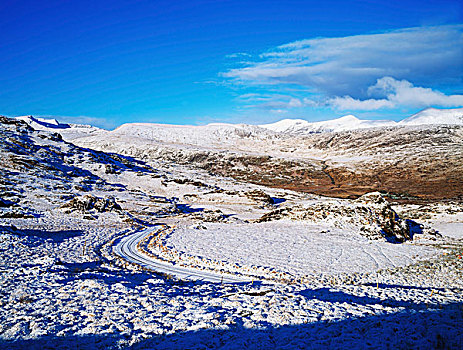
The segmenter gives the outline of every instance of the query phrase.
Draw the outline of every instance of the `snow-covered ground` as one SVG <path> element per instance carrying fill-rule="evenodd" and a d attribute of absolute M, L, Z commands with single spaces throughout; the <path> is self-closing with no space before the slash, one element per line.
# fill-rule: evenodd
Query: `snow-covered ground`
<path fill-rule="evenodd" d="M 380 241 L 372 241 L 355 233 L 323 223 L 312 224 L 312 223 L 281 220 L 282 221 L 247 224 L 229 224 L 211 223 L 202 225 L 200 229 L 186 227 L 173 232 L 167 242 L 174 249 L 196 255 L 209 257 L 216 260 L 224 260 L 238 263 L 242 265 L 260 265 L 276 268 L 297 276 L 302 276 L 321 272 L 331 274 L 339 273 L 372 272 L 385 268 L 407 265 L 439 253 L 439 251 L 430 247 L 411 244 L 392 244 Z"/>
<path fill-rule="evenodd" d="M 5 118 L 1 120 L 0 243 L 0 349 L 78 348 L 91 349 L 124 348 L 191 349 L 218 348 L 234 349 L 251 348 L 460 348 L 463 344 L 463 243 L 463 204 L 459 201 L 388 205 L 377 193 L 358 200 L 340 200 L 237 181 L 160 158 L 147 161 L 78 147 L 46 131 L 35 131 Z M 158 274 L 118 255 L 118 245 L 136 232 L 147 234 L 129 248 L 145 252 L 150 259 L 181 268 L 195 269 L 198 274 L 224 272 L 247 278 L 241 283 L 213 283 L 176 278 L 176 271 Z M 237 129 L 220 128 L 221 138 L 229 138 Z M 148 228 L 168 226 L 164 236 Z"/>

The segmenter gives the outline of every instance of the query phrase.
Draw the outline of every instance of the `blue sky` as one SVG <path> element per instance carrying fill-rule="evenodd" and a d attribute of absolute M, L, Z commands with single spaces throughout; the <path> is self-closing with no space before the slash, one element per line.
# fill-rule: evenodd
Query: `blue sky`
<path fill-rule="evenodd" d="M 4 1 L 0 1 L 0 114 L 12 116 L 28 114 L 57 117 L 66 121 L 85 122 L 108 127 L 136 121 L 181 124 L 204 124 L 210 122 L 231 122 L 264 123 L 286 118 L 301 118 L 313 121 L 331 118 L 351 113 L 363 118 L 381 118 L 400 119 L 428 106 L 447 108 L 463 106 L 463 6 L 461 0 L 383 1 L 86 1 Z"/>

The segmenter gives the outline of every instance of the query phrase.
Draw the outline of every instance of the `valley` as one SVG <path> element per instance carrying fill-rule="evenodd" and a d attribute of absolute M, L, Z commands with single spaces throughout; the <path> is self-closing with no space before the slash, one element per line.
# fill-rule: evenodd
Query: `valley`
<path fill-rule="evenodd" d="M 451 349 L 462 345 L 463 299 L 463 113 L 459 110 L 444 111 L 428 110 L 397 123 L 371 123 L 348 117 L 316 125 L 287 120 L 276 125 L 212 124 L 201 126 L 180 126 L 129 123 L 110 131 L 83 125 L 72 125 L 32 117 L 0 118 L 1 147 L 0 220 L 0 286 L 0 349 L 40 349 L 51 343 L 60 348 L 158 348 L 162 349 L 213 348 L 358 347 L 367 343 L 374 344 L 381 334 L 383 348 L 412 347 L 432 348 L 442 344 Z"/>

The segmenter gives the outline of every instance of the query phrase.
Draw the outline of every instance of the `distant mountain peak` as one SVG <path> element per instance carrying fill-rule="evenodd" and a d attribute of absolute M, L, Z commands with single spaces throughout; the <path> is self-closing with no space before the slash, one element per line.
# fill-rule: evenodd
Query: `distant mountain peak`
<path fill-rule="evenodd" d="M 274 123 L 259 125 L 260 127 L 277 132 L 300 134 L 305 134 L 325 132 L 350 130 L 383 126 L 392 126 L 396 124 L 396 122 L 388 120 L 362 120 L 353 115 L 346 115 L 344 116 L 330 120 L 314 122 L 309 122 L 302 119 L 284 119 Z"/>
<path fill-rule="evenodd" d="M 354 115 L 350 114 L 329 120 L 312 122 L 302 119 L 283 119 L 274 123 L 257 125 L 216 123 L 200 126 L 144 123 L 127 123 L 115 128 L 114 133 L 140 136 L 144 135 L 147 139 L 184 140 L 195 138 L 202 140 L 208 138 L 212 134 L 225 138 L 235 135 L 243 135 L 247 137 L 265 137 L 265 129 L 277 133 L 282 133 L 294 135 L 306 135 L 315 133 L 336 132 L 371 128 L 401 126 L 432 125 L 442 124 L 453 125 L 463 125 L 463 108 L 445 109 L 427 108 L 399 122 L 388 120 L 372 120 L 360 119 Z M 76 138 L 96 133 L 106 133 L 107 131 L 86 125 L 61 123 L 55 119 L 45 119 L 29 115 L 16 118 L 26 122 L 35 129 L 42 130 L 54 130 L 63 133 L 73 134 Z"/>
<path fill-rule="evenodd" d="M 336 119 L 333 120 L 346 121 L 359 121 L 360 119 L 353 115 L 346 115 L 341 117 L 340 117 Z"/>
<path fill-rule="evenodd" d="M 445 109 L 427 108 L 399 122 L 400 125 L 413 125 L 436 124 L 440 124 L 463 125 L 463 108 Z"/>
<path fill-rule="evenodd" d="M 25 122 L 34 128 L 39 129 L 66 129 L 72 127 L 68 124 L 62 124 L 56 119 L 49 119 L 37 117 L 31 116 L 33 115 L 29 115 L 27 116 L 22 116 L 16 117 L 16 119 L 21 120 Z"/>

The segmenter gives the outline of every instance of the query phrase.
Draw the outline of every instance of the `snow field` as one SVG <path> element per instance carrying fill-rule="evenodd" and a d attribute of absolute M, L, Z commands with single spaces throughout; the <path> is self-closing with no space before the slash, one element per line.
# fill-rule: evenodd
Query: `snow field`
<path fill-rule="evenodd" d="M 276 269 L 298 277 L 322 273 L 328 274 L 370 272 L 385 268 L 411 264 L 419 260 L 437 254 L 438 250 L 434 248 L 410 244 L 392 244 L 385 242 L 368 240 L 357 233 L 327 225 L 282 220 L 274 222 L 247 224 L 205 223 L 201 229 L 186 227 L 180 228 L 172 232 L 166 240 L 166 246 L 170 249 L 174 249 L 182 253 L 226 262 L 230 264 L 235 263 L 246 266 L 259 266 Z"/>

